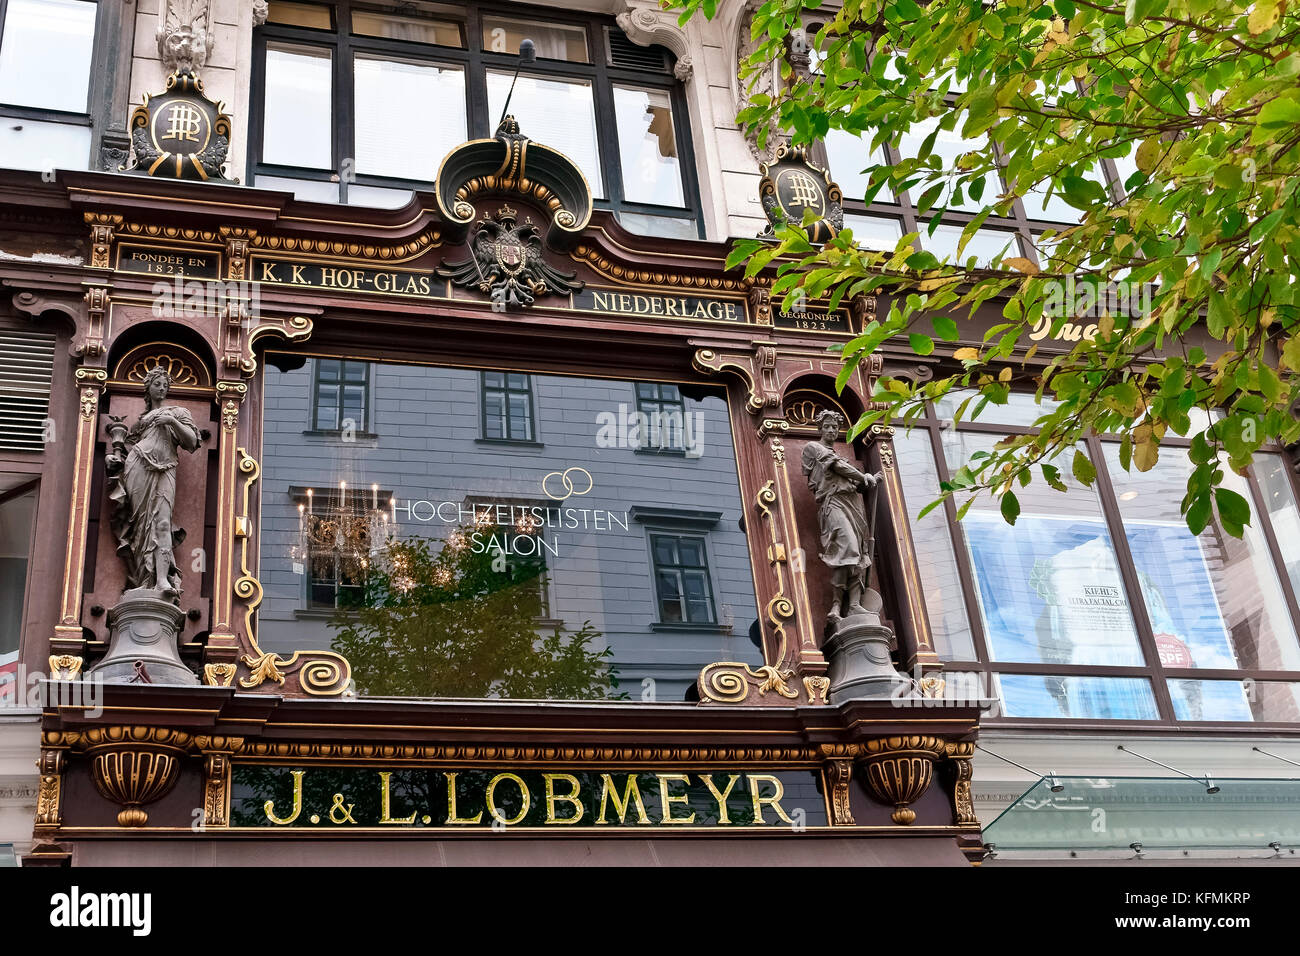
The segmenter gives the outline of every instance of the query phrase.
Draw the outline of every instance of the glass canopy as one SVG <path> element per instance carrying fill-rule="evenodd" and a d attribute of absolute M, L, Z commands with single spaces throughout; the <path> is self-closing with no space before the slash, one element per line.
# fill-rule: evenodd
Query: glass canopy
<path fill-rule="evenodd" d="M 1266 849 L 1275 843 L 1287 848 L 1300 845 L 1300 779 L 1227 779 L 1201 780 L 1161 777 L 1109 777 L 1103 778 L 1048 776 L 1041 779 L 985 828 L 985 842 L 999 850 L 1116 850 L 1140 844 L 1142 849 Z"/>

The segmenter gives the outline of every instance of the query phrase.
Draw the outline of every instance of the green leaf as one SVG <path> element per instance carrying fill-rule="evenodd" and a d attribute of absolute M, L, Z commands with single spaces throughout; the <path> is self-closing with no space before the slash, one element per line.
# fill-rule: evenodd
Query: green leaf
<path fill-rule="evenodd" d="M 957 324 L 950 316 L 939 314 L 932 316 L 932 323 L 937 334 L 945 341 L 957 341 L 959 338 L 959 332 Z"/>
<path fill-rule="evenodd" d="M 1214 499 L 1219 513 L 1220 521 L 1226 531 L 1234 537 L 1241 538 L 1244 532 L 1244 527 L 1250 523 L 1250 506 L 1244 497 L 1233 490 L 1223 487 L 1217 487 L 1214 492 Z"/>
<path fill-rule="evenodd" d="M 934 340 L 928 336 L 917 333 L 909 334 L 909 343 L 911 347 L 916 354 L 924 356 L 929 355 L 934 351 Z"/>
<path fill-rule="evenodd" d="M 1072 463 L 1072 473 L 1075 479 L 1085 486 L 1091 487 L 1097 476 L 1096 468 L 1086 453 L 1080 449 L 1076 449 Z"/>
<path fill-rule="evenodd" d="M 1009 524 L 1014 525 L 1020 513 L 1020 504 L 1014 492 L 1010 491 L 1006 491 L 1001 495 L 1000 507 L 1001 513 L 1005 521 Z"/>

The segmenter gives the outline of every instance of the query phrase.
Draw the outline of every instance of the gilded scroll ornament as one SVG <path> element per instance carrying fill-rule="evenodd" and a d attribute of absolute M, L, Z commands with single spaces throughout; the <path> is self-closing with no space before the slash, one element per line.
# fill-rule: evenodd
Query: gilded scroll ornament
<path fill-rule="evenodd" d="M 66 654 L 50 656 L 48 661 L 51 675 L 55 680 L 76 680 L 80 674 L 84 663 L 82 657 Z"/>
<path fill-rule="evenodd" d="M 247 531 L 251 526 L 250 498 L 251 488 L 260 476 L 260 464 L 240 447 L 238 469 L 244 477 L 242 497 L 242 514 L 236 518 L 237 525 L 246 532 L 240 534 L 240 575 L 233 584 L 235 596 L 245 603 L 244 632 L 250 651 L 239 659 L 249 671 L 248 676 L 238 679 L 239 687 L 253 689 L 269 681 L 283 686 L 290 675 L 296 675 L 299 688 L 309 696 L 339 696 L 348 694 L 352 678 L 350 665 L 344 657 L 331 651 L 296 651 L 286 660 L 271 652 L 264 652 L 257 643 L 256 612 L 262 600 L 263 590 L 259 580 L 252 572 L 249 565 L 249 535 Z"/>
<path fill-rule="evenodd" d="M 789 670 L 782 671 L 771 665 L 763 665 L 755 669 L 742 662 L 716 662 L 703 669 L 698 680 L 701 699 L 709 702 L 733 704 L 742 703 L 752 697 L 761 698 L 771 693 L 792 700 L 798 699 L 798 692 L 790 688 L 789 683 L 794 677 L 794 672 Z"/>
<path fill-rule="evenodd" d="M 821 675 L 810 675 L 802 678 L 809 703 L 825 705 L 829 703 L 828 695 L 830 684 L 829 678 Z"/>
<path fill-rule="evenodd" d="M 216 663 L 205 663 L 204 668 L 204 683 L 209 686 L 230 687 L 237 672 L 237 665 L 227 662 L 218 662 Z"/>

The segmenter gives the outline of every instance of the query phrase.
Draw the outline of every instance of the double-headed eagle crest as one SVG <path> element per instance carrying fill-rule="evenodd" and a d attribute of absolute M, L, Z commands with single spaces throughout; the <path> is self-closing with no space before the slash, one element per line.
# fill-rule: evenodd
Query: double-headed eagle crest
<path fill-rule="evenodd" d="M 537 227 L 527 217 L 522 225 L 518 224 L 516 211 L 507 205 L 499 209 L 497 215 L 478 221 L 471 244 L 472 256 L 468 259 L 439 266 L 435 273 L 458 286 L 477 289 L 489 295 L 494 303 L 503 307 L 532 305 L 536 297 L 547 294 L 567 295 L 581 289 L 585 283 L 575 279 L 576 273 L 562 273 L 544 260 L 541 235 Z"/>

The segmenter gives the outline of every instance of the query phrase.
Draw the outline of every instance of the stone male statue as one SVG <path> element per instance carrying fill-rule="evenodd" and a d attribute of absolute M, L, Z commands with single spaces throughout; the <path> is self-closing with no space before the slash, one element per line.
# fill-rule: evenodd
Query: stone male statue
<path fill-rule="evenodd" d="M 841 618 L 870 613 L 862 604 L 872 557 L 872 528 L 868 518 L 863 494 L 874 490 L 882 477 L 876 474 L 865 474 L 836 452 L 834 444 L 845 424 L 839 412 L 827 409 L 816 417 L 821 440 L 806 445 L 802 454 L 802 467 L 817 504 L 820 530 L 821 559 L 832 571 L 833 601 L 827 621 L 833 629 Z"/>
<path fill-rule="evenodd" d="M 146 410 L 128 432 L 119 421 L 109 427 L 114 452 L 105 458 L 110 498 L 113 503 L 112 528 L 127 571 L 127 589 L 155 589 L 164 600 L 179 603 L 181 576 L 172 551 L 185 534 L 172 524 L 176 496 L 178 449 L 194 452 L 202 441 L 200 432 L 186 408 L 165 404 L 171 382 L 167 370 L 155 365 L 145 376 Z"/>

